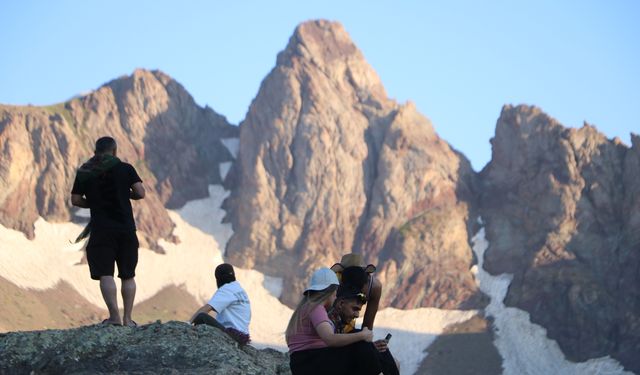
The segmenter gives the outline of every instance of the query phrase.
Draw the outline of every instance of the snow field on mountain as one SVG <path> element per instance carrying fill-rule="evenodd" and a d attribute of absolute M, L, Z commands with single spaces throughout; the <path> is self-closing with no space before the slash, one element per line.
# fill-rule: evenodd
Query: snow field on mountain
<path fill-rule="evenodd" d="M 228 193 L 216 185 L 209 188 L 210 197 L 189 202 L 182 208 L 168 213 L 176 225 L 174 232 L 181 242 L 177 244 L 159 241 L 166 254 L 158 254 L 146 249 L 141 249 L 136 279 L 138 287 L 136 302 L 141 302 L 153 296 L 166 286 L 173 285 L 182 286 L 200 302 L 205 303 L 215 291 L 214 267 L 223 261 L 222 251 L 232 232 L 229 224 L 220 224 L 225 212 L 219 208 Z M 547 338 L 545 329 L 530 322 L 528 313 L 518 309 L 506 307 L 503 302 L 511 279 L 511 275 L 492 276 L 482 269 L 484 252 L 488 246 L 483 229 L 473 238 L 475 252 L 480 262 L 472 270 L 482 291 L 492 298 L 485 314 L 495 318 L 495 344 L 503 358 L 504 374 L 626 374 L 618 362 L 608 357 L 594 359 L 581 363 L 572 363 L 565 359 L 556 342 Z M 41 218 L 35 223 L 35 240 L 29 240 L 20 232 L 0 227 L 0 276 L 23 288 L 42 289 L 52 288 L 60 279 L 68 282 L 86 299 L 102 309 L 103 303 L 97 282 L 90 280 L 88 266 L 80 263 L 83 255 L 82 244 L 69 243 L 82 229 L 82 225 L 70 223 L 49 223 Z M 375 339 L 383 338 L 388 332 L 393 334 L 390 349 L 401 365 L 401 374 L 413 374 L 427 355 L 426 349 L 448 325 L 464 322 L 475 315 L 478 311 L 461 311 L 426 308 L 407 310 L 388 308 L 378 312 L 374 334 Z M 237 277 L 250 296 L 252 308 L 251 336 L 256 347 L 272 347 L 285 352 L 286 348 L 283 334 L 292 311 L 277 300 L 283 288 L 281 279 L 267 276 L 257 271 L 237 268 Z M 87 216 L 87 211 L 81 211 L 77 216 Z"/>
<path fill-rule="evenodd" d="M 489 246 L 485 236 L 484 227 L 472 238 L 473 248 L 479 262 L 472 269 L 481 290 L 491 298 L 491 302 L 485 310 L 487 316 L 494 316 L 495 338 L 494 343 L 503 358 L 503 375 L 528 375 L 549 374 L 578 375 L 601 375 L 628 374 L 618 362 L 609 357 L 593 359 L 580 363 L 574 363 L 566 360 L 556 341 L 547 338 L 545 328 L 531 322 L 529 313 L 516 308 L 506 307 L 503 302 L 512 279 L 512 275 L 504 274 L 496 276 L 491 275 L 483 269 L 484 253 Z"/>
<path fill-rule="evenodd" d="M 219 208 L 227 193 L 219 186 L 210 186 L 208 198 L 188 202 L 183 208 L 168 213 L 176 225 L 174 233 L 181 241 L 177 244 L 159 241 L 166 254 L 159 254 L 146 249 L 140 249 L 136 280 L 138 288 L 136 302 L 141 302 L 153 296 L 166 286 L 173 285 L 182 286 L 199 301 L 206 302 L 216 290 L 213 272 L 216 265 L 222 262 L 221 250 L 231 234 L 230 224 L 220 224 L 224 211 Z M 69 243 L 83 229 L 82 225 L 71 223 L 49 223 L 41 218 L 35 223 L 35 240 L 29 240 L 20 232 L 0 226 L 0 275 L 20 287 L 43 290 L 52 287 L 61 280 L 68 282 L 85 298 L 98 307 L 104 308 L 104 303 L 100 294 L 98 283 L 90 279 L 88 265 L 79 263 L 83 257 L 82 244 Z M 426 308 L 406 311 L 389 308 L 379 312 L 376 322 L 375 339 L 382 338 L 389 332 L 394 335 L 389 347 L 401 364 L 402 374 L 413 374 L 426 354 L 425 349 L 447 325 L 464 321 L 475 315 L 475 311 L 450 311 Z M 256 347 L 270 347 L 286 351 L 284 332 L 292 311 L 277 300 L 283 288 L 281 279 L 267 276 L 257 271 L 236 268 L 237 277 L 250 297 L 252 309 L 251 336 Z M 77 216 L 88 216 L 86 209 Z"/>

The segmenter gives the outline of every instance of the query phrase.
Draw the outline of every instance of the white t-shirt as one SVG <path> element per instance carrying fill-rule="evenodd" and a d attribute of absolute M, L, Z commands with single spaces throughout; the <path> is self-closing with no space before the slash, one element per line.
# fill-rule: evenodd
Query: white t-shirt
<path fill-rule="evenodd" d="M 249 325 L 251 318 L 251 310 L 248 296 L 237 280 L 232 282 L 225 284 L 217 290 L 208 303 L 217 313 L 216 320 L 226 328 L 233 328 L 247 334 L 249 333 Z"/>

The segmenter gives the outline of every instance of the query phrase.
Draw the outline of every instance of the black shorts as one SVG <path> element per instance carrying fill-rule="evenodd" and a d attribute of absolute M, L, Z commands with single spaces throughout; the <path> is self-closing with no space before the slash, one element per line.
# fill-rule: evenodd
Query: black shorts
<path fill-rule="evenodd" d="M 138 251 L 139 243 L 135 231 L 118 231 L 92 230 L 86 250 L 88 262 L 92 279 L 99 280 L 101 276 L 113 276 L 114 272 L 114 261 L 117 265 L 118 269 L 118 277 L 122 279 L 129 279 L 135 277 L 135 270 L 138 260 Z"/>

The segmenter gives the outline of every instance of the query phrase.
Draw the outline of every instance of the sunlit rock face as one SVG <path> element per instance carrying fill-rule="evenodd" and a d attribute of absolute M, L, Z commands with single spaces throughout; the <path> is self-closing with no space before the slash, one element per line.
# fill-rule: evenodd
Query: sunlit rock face
<path fill-rule="evenodd" d="M 640 251 L 640 139 L 633 135 L 630 149 L 616 139 L 610 140 L 588 124 L 579 129 L 567 129 L 534 106 L 505 106 L 498 122 L 495 137 L 492 141 L 493 151 L 492 160 L 482 172 L 482 217 L 486 219 L 489 248 L 485 257 L 485 268 L 493 273 L 510 273 L 515 275 L 504 303 L 529 311 L 533 321 L 547 328 L 550 337 L 556 339 L 569 358 L 576 360 L 611 355 L 636 372 L 640 370 L 640 361 L 637 355 L 640 351 Z"/>
<path fill-rule="evenodd" d="M 118 156 L 136 167 L 149 193 L 146 199 L 133 204 L 139 232 L 143 244 L 158 249 L 156 240 L 163 238 L 170 239 L 173 226 L 164 207 L 173 208 L 183 205 L 187 200 L 206 197 L 208 184 L 222 182 L 218 167 L 219 163 L 234 159 L 219 139 L 237 137 L 237 128 L 227 123 L 226 119 L 207 108 L 200 108 L 181 85 L 160 71 L 136 70 L 133 74 L 111 81 L 90 94 L 56 105 L 44 107 L 0 105 L 0 225 L 21 231 L 33 239 L 33 223 L 41 216 L 48 220 L 65 221 L 72 219 L 73 211 L 70 207 L 69 197 L 76 169 L 81 163 L 93 155 L 93 146 L 97 138 L 107 135 L 114 137 L 118 143 Z"/>
<path fill-rule="evenodd" d="M 468 244 L 471 206 L 474 194 L 475 176 L 467 159 L 438 137 L 428 119 L 421 115 L 411 103 L 401 105 L 388 98 L 381 81 L 339 23 L 312 20 L 297 27 L 285 50 L 278 55 L 276 66 L 263 81 L 259 92 L 240 127 L 240 152 L 227 182 L 233 193 L 224 206 L 235 231 L 226 248 L 229 261 L 285 278 L 282 300 L 291 306 L 297 302 L 307 278 L 315 267 L 333 265 L 346 252 L 362 252 L 369 262 L 380 265 L 376 275 L 384 282 L 383 304 L 405 308 L 428 306 L 451 308 L 479 306 L 483 301 L 469 271 L 473 255 Z"/>

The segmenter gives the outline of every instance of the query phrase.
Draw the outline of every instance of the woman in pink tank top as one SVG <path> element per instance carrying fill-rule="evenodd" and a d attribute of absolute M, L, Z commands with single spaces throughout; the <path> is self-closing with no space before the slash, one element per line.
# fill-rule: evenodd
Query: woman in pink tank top
<path fill-rule="evenodd" d="M 371 331 L 365 327 L 359 333 L 341 334 L 334 333 L 334 327 L 326 312 L 335 300 L 339 282 L 334 272 L 327 268 L 321 268 L 314 272 L 301 301 L 295 310 L 289 322 L 285 336 L 290 355 L 290 365 L 293 375 L 302 374 L 308 375 L 319 374 L 380 374 L 380 364 L 377 358 L 375 348 L 371 342 L 373 336 Z"/>

